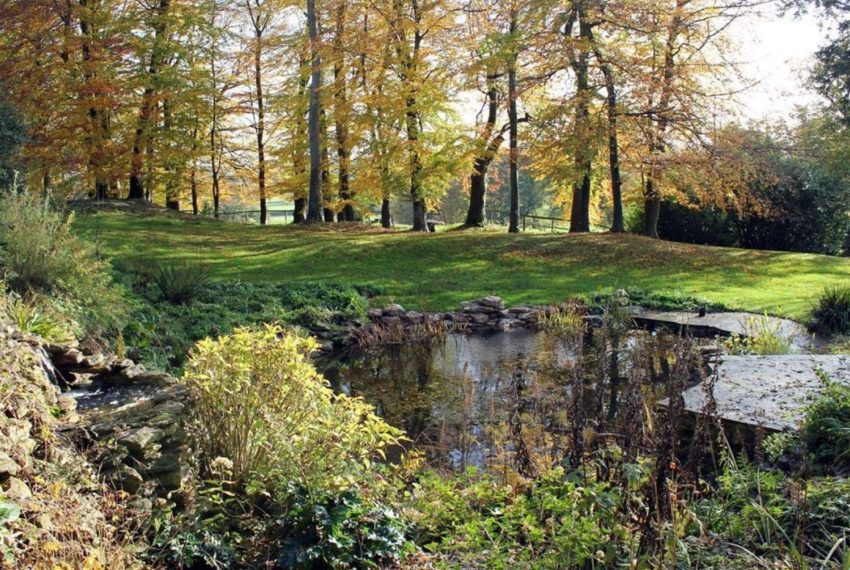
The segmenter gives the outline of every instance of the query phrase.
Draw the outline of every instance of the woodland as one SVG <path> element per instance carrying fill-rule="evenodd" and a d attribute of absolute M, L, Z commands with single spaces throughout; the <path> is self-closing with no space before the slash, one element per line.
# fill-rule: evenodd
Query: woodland
<path fill-rule="evenodd" d="M 850 570 L 850 1 L 828 0 L 0 0 L 0 567 L 42 570 L 168 569 L 669 569 Z M 795 33 L 777 39 L 802 53 L 815 40 L 804 69 L 770 68 L 786 87 L 764 98 L 769 77 L 753 75 L 765 53 L 750 41 L 779 20 Z"/>

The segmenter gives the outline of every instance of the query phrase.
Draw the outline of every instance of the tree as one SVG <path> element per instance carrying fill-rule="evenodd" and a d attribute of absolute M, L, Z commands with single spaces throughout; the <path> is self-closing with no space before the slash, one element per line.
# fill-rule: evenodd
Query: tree
<path fill-rule="evenodd" d="M 311 65 L 311 79 L 308 118 L 308 127 L 310 166 L 308 209 L 306 220 L 309 223 L 323 222 L 323 205 L 321 179 L 321 143 L 320 120 L 321 108 L 320 91 L 322 83 L 322 75 L 316 4 L 316 0 L 307 0 L 307 21 L 310 43 Z"/>

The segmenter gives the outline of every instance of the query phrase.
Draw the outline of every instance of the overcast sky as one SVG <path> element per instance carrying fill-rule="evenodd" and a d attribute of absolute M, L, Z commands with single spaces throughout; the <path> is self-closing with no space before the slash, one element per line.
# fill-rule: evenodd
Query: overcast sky
<path fill-rule="evenodd" d="M 740 44 L 740 52 L 744 65 L 744 71 L 750 80 L 759 82 L 740 96 L 742 118 L 769 120 L 793 116 L 795 106 L 811 103 L 817 100 L 816 96 L 802 88 L 803 81 L 817 49 L 823 42 L 824 31 L 820 29 L 817 19 L 810 15 L 799 18 L 768 13 L 758 17 L 753 16 L 736 22 L 732 33 Z"/>

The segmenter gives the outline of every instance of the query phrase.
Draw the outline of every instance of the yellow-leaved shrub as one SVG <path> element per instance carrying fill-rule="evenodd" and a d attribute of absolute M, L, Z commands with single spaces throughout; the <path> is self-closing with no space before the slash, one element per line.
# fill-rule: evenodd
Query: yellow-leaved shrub
<path fill-rule="evenodd" d="M 361 481 L 375 458 L 384 457 L 386 447 L 399 443 L 402 433 L 374 414 L 374 408 L 361 399 L 334 393 L 309 360 L 309 355 L 317 346 L 313 339 L 303 338 L 274 326 L 268 325 L 258 330 L 241 328 L 217 339 L 205 339 L 195 346 L 183 377 L 194 399 L 191 427 L 200 454 L 201 468 L 209 472 L 219 458 L 226 458 L 232 480 L 238 483 L 255 481 L 280 487 L 343 491 Z"/>

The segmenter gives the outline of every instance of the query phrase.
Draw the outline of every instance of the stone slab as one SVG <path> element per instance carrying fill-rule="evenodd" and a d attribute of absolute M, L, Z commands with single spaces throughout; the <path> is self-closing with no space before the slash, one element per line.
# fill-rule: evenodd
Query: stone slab
<path fill-rule="evenodd" d="M 821 369 L 834 381 L 850 386 L 850 356 L 840 355 L 780 355 L 776 356 L 725 356 L 716 364 L 718 377 L 714 387 L 714 397 L 717 404 L 717 415 L 722 419 L 776 431 L 800 428 L 806 407 L 817 398 L 824 388 L 823 383 L 815 371 Z M 703 413 L 706 402 L 705 388 L 701 384 L 684 391 L 685 408 L 690 412 Z"/>
<path fill-rule="evenodd" d="M 659 311 L 646 309 L 636 309 L 633 317 L 638 324 L 652 327 L 663 325 L 674 328 L 680 328 L 702 336 L 728 336 L 732 335 L 753 336 L 763 327 L 767 327 L 771 330 L 776 330 L 783 336 L 790 339 L 794 348 L 798 350 L 807 350 L 815 344 L 813 337 L 803 325 L 793 320 L 744 312 L 728 312 L 708 313 L 701 317 L 695 312 Z"/>

